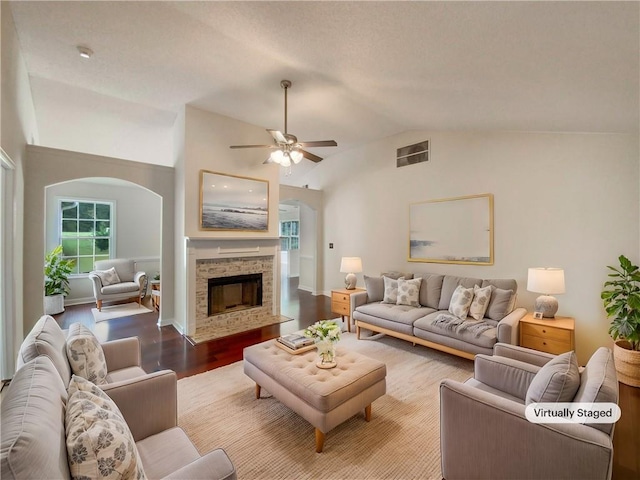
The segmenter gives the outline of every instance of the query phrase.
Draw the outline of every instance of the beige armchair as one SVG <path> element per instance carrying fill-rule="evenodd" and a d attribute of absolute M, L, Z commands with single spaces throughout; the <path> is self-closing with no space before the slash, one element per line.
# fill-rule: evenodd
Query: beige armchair
<path fill-rule="evenodd" d="M 525 417 L 526 399 L 533 394 L 529 388 L 543 366 L 558 357 L 526 348 L 498 343 L 495 347 L 493 356 L 477 355 L 474 362 L 474 377 L 463 383 L 445 379 L 440 385 L 442 477 L 447 480 L 466 479 L 610 479 L 612 474 L 613 446 L 612 441 L 614 424 L 578 423 L 531 423 Z M 582 372 L 578 372 L 577 362 L 573 379 L 577 393 L 569 393 L 573 400 L 561 399 L 570 402 L 605 402 L 618 403 L 618 383 L 611 351 L 603 347 L 595 352 Z M 563 385 L 573 382 L 567 379 Z M 545 384 L 548 392 L 550 382 Z M 541 384 L 537 380 L 534 387 Z"/>
<path fill-rule="evenodd" d="M 135 271 L 135 261 L 126 259 L 110 259 L 110 260 L 95 261 L 95 270 L 88 275 L 92 282 L 95 300 L 98 310 L 101 311 L 103 301 L 113 301 L 130 299 L 134 300 L 140 305 L 146 293 L 147 278 L 145 272 Z M 113 267 L 117 275 L 116 282 L 112 282 L 106 281 L 114 278 L 104 274 Z"/>

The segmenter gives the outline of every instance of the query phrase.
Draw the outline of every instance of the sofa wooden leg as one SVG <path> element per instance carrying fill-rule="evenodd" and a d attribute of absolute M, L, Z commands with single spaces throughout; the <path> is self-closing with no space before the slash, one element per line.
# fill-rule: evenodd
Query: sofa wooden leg
<path fill-rule="evenodd" d="M 370 403 L 369 405 L 365 407 L 365 421 L 370 422 L 371 418 L 372 405 Z"/>
<path fill-rule="evenodd" d="M 325 434 L 317 428 L 315 430 L 316 448 L 316 452 L 318 453 L 322 453 L 325 438 Z"/>
<path fill-rule="evenodd" d="M 256 399 L 258 399 L 260 398 L 261 390 L 261 386 L 256 383 L 255 388 L 255 393 Z"/>
<path fill-rule="evenodd" d="M 356 324 L 356 328 L 357 338 L 359 341 L 360 337 L 360 326 Z"/>
<path fill-rule="evenodd" d="M 102 300 L 97 300 L 97 303 L 96 301 L 98 311 L 101 311 L 102 305 Z"/>

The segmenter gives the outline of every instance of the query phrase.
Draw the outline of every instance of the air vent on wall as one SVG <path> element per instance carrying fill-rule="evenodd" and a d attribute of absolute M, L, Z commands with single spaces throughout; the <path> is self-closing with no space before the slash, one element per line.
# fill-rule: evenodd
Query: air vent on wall
<path fill-rule="evenodd" d="M 397 149 L 397 167 L 399 167 L 429 161 L 429 140 L 426 140 L 419 143 L 403 147 Z"/>

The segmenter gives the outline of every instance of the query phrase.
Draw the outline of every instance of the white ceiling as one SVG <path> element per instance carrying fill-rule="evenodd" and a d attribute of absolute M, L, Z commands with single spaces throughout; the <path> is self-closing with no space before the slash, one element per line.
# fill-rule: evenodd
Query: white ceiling
<path fill-rule="evenodd" d="M 410 129 L 606 132 L 639 132 L 640 3 L 636 2 L 159 2 L 11 2 L 11 8 L 32 85 L 41 139 L 53 138 L 65 122 L 82 122 L 80 113 L 113 103 L 108 116 L 168 134 L 178 109 L 185 103 L 267 128 L 283 129 L 283 94 L 278 82 L 284 78 L 294 81 L 289 94 L 289 131 L 302 140 L 336 139 L 340 147 L 311 150 L 324 156 Z M 87 45 L 96 53 L 89 62 L 78 57 L 76 45 Z"/>

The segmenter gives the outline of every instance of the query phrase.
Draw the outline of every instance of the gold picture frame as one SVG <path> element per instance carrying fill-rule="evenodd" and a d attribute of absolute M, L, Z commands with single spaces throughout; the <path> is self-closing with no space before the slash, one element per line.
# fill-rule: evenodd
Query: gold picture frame
<path fill-rule="evenodd" d="M 264 232 L 268 231 L 269 221 L 269 181 L 260 179 L 233 175 L 200 169 L 199 226 L 202 231 L 251 231 Z"/>
<path fill-rule="evenodd" d="M 410 204 L 409 211 L 409 246 L 408 261 L 415 262 L 461 264 L 484 265 L 493 265 L 494 260 L 493 215 L 493 193 L 440 199 Z"/>

